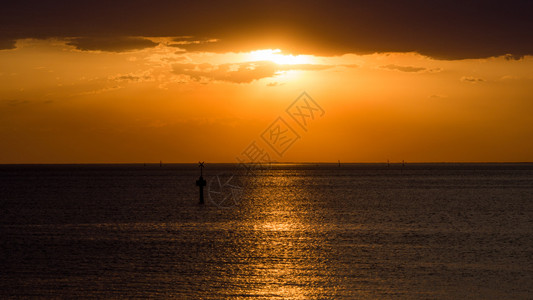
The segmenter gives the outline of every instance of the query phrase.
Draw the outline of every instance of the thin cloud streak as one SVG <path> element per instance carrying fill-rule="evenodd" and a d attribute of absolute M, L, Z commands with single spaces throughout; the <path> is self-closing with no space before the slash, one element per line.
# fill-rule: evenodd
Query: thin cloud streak
<path fill-rule="evenodd" d="M 281 65 L 268 61 L 259 61 L 255 62 L 231 63 L 216 65 L 205 63 L 200 64 L 188 63 L 177 63 L 172 65 L 173 73 L 177 75 L 185 75 L 196 81 L 200 81 L 204 79 L 216 81 L 222 81 L 234 83 L 248 83 L 265 78 L 273 77 L 284 71 L 299 70 L 315 71 L 328 69 L 335 66 L 310 64 Z"/>

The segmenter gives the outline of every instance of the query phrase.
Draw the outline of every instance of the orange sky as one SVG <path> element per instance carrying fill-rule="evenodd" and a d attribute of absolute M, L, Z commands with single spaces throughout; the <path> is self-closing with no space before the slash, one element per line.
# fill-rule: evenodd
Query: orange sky
<path fill-rule="evenodd" d="M 252 148 L 271 160 L 301 162 L 401 162 L 533 162 L 533 39 L 532 2 L 523 0 L 481 2 L 471 1 L 370 1 L 356 0 L 306 1 L 302 0 L 236 1 L 110 1 L 96 0 L 89 2 L 24 0 L 3 4 L 0 11 L 0 163 L 111 163 L 176 162 L 234 162 L 247 156 Z"/>
<path fill-rule="evenodd" d="M 381 53 L 364 55 L 348 54 L 338 56 L 284 55 L 283 49 L 264 49 L 260 51 L 219 53 L 184 51 L 169 38 L 149 38 L 159 44 L 155 47 L 117 52 L 80 50 L 61 39 L 19 39 L 15 49 L 0 51 L 0 136 L 2 141 L 0 163 L 70 163 L 191 162 L 202 160 L 213 162 L 233 162 L 254 141 L 276 161 L 319 161 L 382 162 L 387 160 L 417 162 L 454 161 L 533 161 L 532 82 L 533 59 L 530 55 L 517 60 L 503 56 L 463 60 L 438 60 L 415 53 Z M 279 156 L 260 135 L 279 117 L 284 118 L 301 137 Z M 305 90 L 325 112 L 310 121 L 306 132 L 284 111 Z"/>

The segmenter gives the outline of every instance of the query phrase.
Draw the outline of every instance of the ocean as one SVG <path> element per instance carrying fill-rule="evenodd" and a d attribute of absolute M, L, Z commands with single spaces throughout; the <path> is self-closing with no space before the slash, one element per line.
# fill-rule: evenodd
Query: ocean
<path fill-rule="evenodd" d="M 224 299 L 533 299 L 533 163 L 455 164 L 326 164 L 275 164 L 271 169 L 255 170 L 252 175 L 243 175 L 241 167 L 231 164 L 207 164 L 203 172 L 208 185 L 204 188 L 205 204 L 199 205 L 199 189 L 195 184 L 200 174 L 197 164 L 67 165 L 0 165 L 0 298 L 121 298 Z"/>

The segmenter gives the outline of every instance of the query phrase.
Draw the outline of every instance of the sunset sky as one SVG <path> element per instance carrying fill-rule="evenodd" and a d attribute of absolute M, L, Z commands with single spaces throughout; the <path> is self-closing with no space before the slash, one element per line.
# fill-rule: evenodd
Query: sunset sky
<path fill-rule="evenodd" d="M 253 142 L 273 160 L 296 162 L 402 162 L 533 162 L 533 4 L 529 1 L 163 1 L 93 1 L 81 4 L 73 1 L 17 1 L 2 5 L 0 16 L 0 163 L 95 163 L 216 162 L 235 162 Z M 264 137 L 280 117 L 299 138 L 279 155 Z M 303 128 L 287 111 L 303 92 L 317 110 Z"/>

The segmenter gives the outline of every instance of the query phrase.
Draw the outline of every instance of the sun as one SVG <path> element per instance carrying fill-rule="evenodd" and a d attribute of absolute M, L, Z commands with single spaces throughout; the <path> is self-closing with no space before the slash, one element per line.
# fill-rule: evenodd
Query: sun
<path fill-rule="evenodd" d="M 246 61 L 270 61 L 280 65 L 295 64 L 308 64 L 312 63 L 312 56 L 308 55 L 284 55 L 280 49 L 264 49 L 252 51 L 246 55 Z"/>

